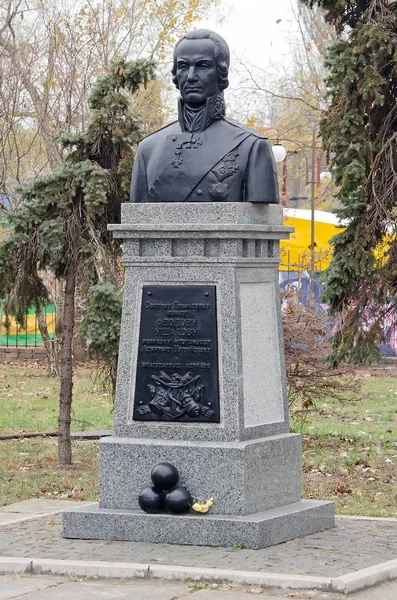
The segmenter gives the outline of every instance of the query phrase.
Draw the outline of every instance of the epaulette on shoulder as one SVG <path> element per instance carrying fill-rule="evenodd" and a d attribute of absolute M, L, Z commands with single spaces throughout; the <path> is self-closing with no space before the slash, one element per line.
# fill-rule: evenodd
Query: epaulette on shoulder
<path fill-rule="evenodd" d="M 173 122 L 167 124 L 153 132 L 148 134 L 140 139 L 140 141 L 146 140 L 147 139 L 160 131 L 161 131 L 170 127 L 176 123 L 177 123 L 177 121 L 173 121 Z"/>
<path fill-rule="evenodd" d="M 268 139 L 268 137 L 256 130 L 242 124 L 234 120 L 227 117 L 224 117 L 225 122 L 226 121 L 232 125 L 241 129 L 259 138 L 264 139 Z"/>

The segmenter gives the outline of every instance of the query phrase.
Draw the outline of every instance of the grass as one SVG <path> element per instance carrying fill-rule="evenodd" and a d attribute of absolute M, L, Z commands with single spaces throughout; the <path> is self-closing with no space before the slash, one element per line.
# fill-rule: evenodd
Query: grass
<path fill-rule="evenodd" d="M 0 506 L 34 497 L 41 497 L 57 499 L 95 500 L 98 495 L 97 473 L 98 463 L 98 443 L 92 442 L 77 442 L 73 444 L 73 454 L 74 464 L 72 469 L 61 469 L 57 467 L 57 440 L 41 439 L 27 439 L 0 441 Z"/>
<path fill-rule="evenodd" d="M 73 456 L 74 466 L 70 469 L 60 469 L 57 465 L 57 439 L 36 438 L 0 441 L 0 505 L 6 505 L 21 500 L 33 497 L 90 500 L 96 499 L 98 495 L 98 442 L 73 442 Z M 59 379 L 46 377 L 46 368 L 33 364 L 2 364 L 0 371 L 0 433 L 13 433 L 53 431 L 57 430 Z M 78 368 L 75 372 L 73 393 L 72 430 L 103 429 L 111 429 L 113 420 L 111 397 L 96 384 L 93 368 Z"/>
<path fill-rule="evenodd" d="M 318 403 L 318 411 L 303 416 L 293 415 L 291 419 L 291 429 L 303 435 L 303 467 L 304 497 L 336 501 L 336 513 L 375 516 L 397 516 L 397 377 L 369 377 L 364 379 L 362 399 L 341 404 L 327 399 Z M 57 464 L 57 445 L 54 439 L 38 438 L 0 441 L 0 506 L 31 497 L 97 499 L 98 444 L 93 442 L 75 442 L 73 446 L 74 466 L 70 469 L 58 469 Z M 45 377 L 45 369 L 37 366 L 2 365 L 0 373 L 0 432 L 41 431 L 56 429 L 58 402 L 58 381 Z M 78 368 L 76 372 L 74 391 L 73 418 L 73 429 L 78 430 L 85 428 L 108 429 L 112 427 L 112 403 L 110 397 L 95 385 L 90 368 Z"/>
<path fill-rule="evenodd" d="M 371 377 L 364 380 L 361 400 L 342 404 L 329 400 L 319 403 L 317 412 L 302 416 L 294 415 L 291 424 L 293 430 L 303 435 L 303 467 L 304 497 L 310 498 L 335 500 L 337 513 L 373 516 L 397 517 L 397 479 L 396 475 L 397 453 L 397 377 Z"/>
<path fill-rule="evenodd" d="M 34 364 L 28 365 L 2 364 L 0 372 L 0 433 L 13 433 L 57 430 L 57 426 L 59 395 L 59 379 L 46 377 L 46 368 Z M 73 393 L 72 422 L 71 426 L 74 431 L 89 429 L 111 429 L 113 420 L 112 411 L 112 401 L 108 393 L 95 384 L 94 370 L 87 368 L 78 368 L 75 373 Z"/>

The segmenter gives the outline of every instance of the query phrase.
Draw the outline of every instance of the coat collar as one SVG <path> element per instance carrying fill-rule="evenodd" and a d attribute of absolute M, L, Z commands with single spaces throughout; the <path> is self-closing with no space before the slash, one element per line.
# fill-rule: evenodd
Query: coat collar
<path fill-rule="evenodd" d="M 219 92 L 219 93 L 206 99 L 206 103 L 201 110 L 194 111 L 196 114 L 185 115 L 185 104 L 182 98 L 179 99 L 178 106 L 178 119 L 182 132 L 188 132 L 192 131 L 197 132 L 202 132 L 215 122 L 222 119 L 225 114 L 225 105 L 223 92 Z M 193 125 L 197 124 L 197 128 Z"/>
<path fill-rule="evenodd" d="M 241 144 L 250 134 L 248 130 L 230 125 L 225 119 L 217 119 L 212 126 L 201 132 L 185 132 L 168 134 L 161 147 L 157 163 L 147 176 L 148 191 L 152 202 L 184 202 L 205 176 L 216 167 L 221 160 Z M 217 180 L 219 176 L 212 174 L 213 179 Z M 227 169 L 227 165 L 220 165 Z"/>

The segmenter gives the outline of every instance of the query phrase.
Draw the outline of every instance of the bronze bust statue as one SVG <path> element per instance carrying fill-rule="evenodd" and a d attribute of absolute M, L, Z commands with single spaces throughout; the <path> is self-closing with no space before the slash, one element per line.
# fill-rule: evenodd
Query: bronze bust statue
<path fill-rule="evenodd" d="M 223 38 L 211 30 L 196 30 L 187 34 L 177 42 L 174 50 L 173 81 L 180 92 L 178 120 L 164 127 L 143 139 L 140 143 L 132 174 L 131 202 L 240 202 L 279 203 L 277 175 L 272 150 L 268 139 L 261 133 L 225 117 L 224 97 L 223 92 L 228 86 L 228 73 L 230 58 L 229 48 Z"/>

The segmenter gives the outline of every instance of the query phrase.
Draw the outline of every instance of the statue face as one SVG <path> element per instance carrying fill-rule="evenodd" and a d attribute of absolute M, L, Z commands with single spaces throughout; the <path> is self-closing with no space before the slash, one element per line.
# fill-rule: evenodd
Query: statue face
<path fill-rule="evenodd" d="M 176 75 L 180 92 L 183 99 L 186 104 L 192 106 L 199 106 L 205 104 L 207 98 L 219 93 L 218 72 L 215 56 L 215 45 L 211 39 L 184 39 L 177 48 L 176 55 L 177 70 Z"/>

